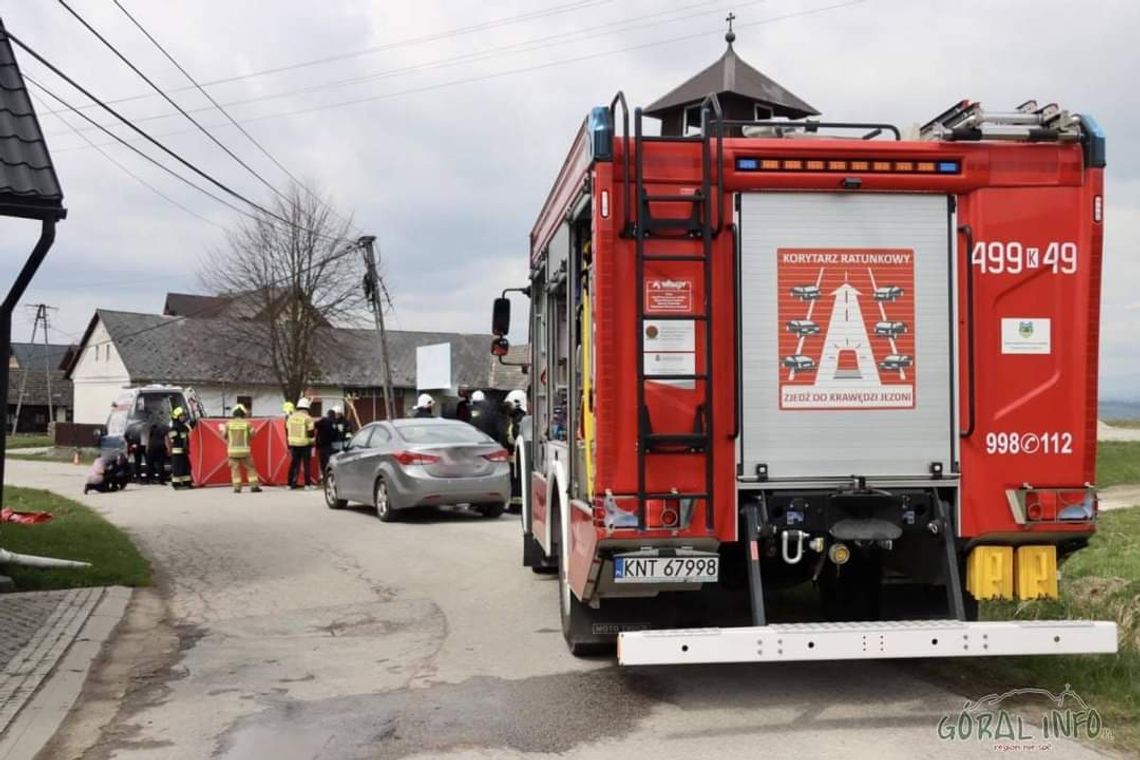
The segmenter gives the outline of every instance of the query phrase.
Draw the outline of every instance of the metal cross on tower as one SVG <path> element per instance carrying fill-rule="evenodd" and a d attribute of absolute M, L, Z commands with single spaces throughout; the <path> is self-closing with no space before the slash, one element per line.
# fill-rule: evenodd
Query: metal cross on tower
<path fill-rule="evenodd" d="M 734 13 L 730 12 L 726 18 L 728 25 L 728 30 L 725 36 L 726 42 L 730 45 L 736 40 L 736 36 L 733 30 L 733 23 L 736 17 Z"/>

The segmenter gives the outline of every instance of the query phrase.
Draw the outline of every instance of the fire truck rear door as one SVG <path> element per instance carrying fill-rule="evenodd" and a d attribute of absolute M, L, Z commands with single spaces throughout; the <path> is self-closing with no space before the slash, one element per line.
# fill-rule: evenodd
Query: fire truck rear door
<path fill-rule="evenodd" d="M 955 326 L 954 321 L 954 214 L 945 195 L 769 192 L 744 194 L 740 197 L 742 429 L 739 453 L 744 478 L 764 474 L 769 480 L 868 477 L 929 478 L 935 462 L 948 475 L 956 458 Z"/>

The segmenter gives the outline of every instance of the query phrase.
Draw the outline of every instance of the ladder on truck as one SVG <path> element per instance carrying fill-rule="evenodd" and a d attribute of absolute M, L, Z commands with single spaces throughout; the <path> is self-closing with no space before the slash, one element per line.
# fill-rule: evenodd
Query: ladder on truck
<path fill-rule="evenodd" d="M 697 502 L 704 504 L 705 530 L 711 534 L 714 529 L 714 397 L 712 381 L 714 326 L 711 305 L 714 240 L 724 228 L 723 147 L 719 125 L 723 115 L 714 95 L 702 103 L 702 129 L 700 137 L 686 138 L 644 136 L 642 129 L 642 109 L 634 110 L 634 187 L 637 215 L 630 219 L 628 188 L 630 180 L 629 151 L 625 150 L 626 224 L 621 234 L 635 238 L 637 359 L 637 530 L 648 530 L 648 501 L 657 500 L 678 502 L 675 525 L 652 526 L 656 528 L 684 529 L 690 526 Z M 655 374 L 645 371 L 645 325 L 647 318 L 656 321 L 691 321 L 704 327 L 704 367 L 694 363 L 692 374 Z M 646 265 L 653 262 L 687 262 L 702 264 L 703 288 L 699 311 L 683 314 L 657 314 L 647 312 L 645 279 Z M 690 193 L 668 193 L 649 186 L 657 183 L 647 182 L 644 170 L 644 145 L 654 141 L 675 141 L 679 139 L 699 140 L 701 147 L 701 176 L 699 189 Z M 657 433 L 647 402 L 647 383 L 660 382 L 690 382 L 703 385 L 703 401 L 698 405 L 690 433 Z M 652 490 L 647 485 L 648 460 L 653 457 L 697 454 L 703 456 L 703 487 L 689 492 Z M 683 217 L 654 215 L 654 205 L 688 205 L 690 213 Z M 654 244 L 659 241 L 672 241 L 675 250 L 661 253 Z M 715 170 L 710 126 L 717 127 Z"/>

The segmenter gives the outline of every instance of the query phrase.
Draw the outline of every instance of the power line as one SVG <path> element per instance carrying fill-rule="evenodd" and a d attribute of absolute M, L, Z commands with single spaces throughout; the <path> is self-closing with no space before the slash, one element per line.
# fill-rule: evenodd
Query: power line
<path fill-rule="evenodd" d="M 129 141 L 111 131 L 103 125 L 98 123 L 29 75 L 25 74 L 24 79 L 38 89 L 77 115 L 95 126 L 119 143 L 180 181 L 236 212 L 251 219 L 258 218 L 236 206 L 171 169 L 140 149 Z M 94 147 L 103 152 L 101 145 L 90 143 Z"/>
<path fill-rule="evenodd" d="M 543 10 L 530 12 L 423 36 L 408 38 L 363 49 L 270 68 L 254 72 L 205 81 L 201 85 L 207 87 L 275 74 L 326 63 L 360 57 L 378 52 L 443 40 L 448 38 L 536 19 L 558 15 L 599 5 L 608 4 L 612 0 L 576 0 L 570 3 Z M 109 100 L 110 105 L 155 97 L 146 93 Z M 194 89 L 193 85 L 170 90 L 175 93 Z"/>
<path fill-rule="evenodd" d="M 183 211 L 207 223 L 224 230 L 224 226 L 194 211 L 175 199 L 169 196 L 142 178 L 85 135 L 80 129 L 65 119 L 62 110 L 51 112 L 74 133 L 82 139 L 91 147 L 97 150 L 104 158 L 152 192 Z M 42 91 L 46 92 L 58 101 L 64 102 L 30 77 L 24 77 Z M 208 194 L 204 189 L 194 185 L 195 188 Z M 134 146 L 127 144 L 128 148 L 138 151 Z M 37 97 L 37 99 L 46 106 L 47 102 Z M 79 115 L 86 118 L 81 112 Z"/>
<path fill-rule="evenodd" d="M 714 33 L 720 33 L 722 29 L 711 29 L 655 41 L 531 65 L 473 77 L 383 93 L 316 106 L 312 106 L 242 119 L 244 124 L 311 113 L 397 97 L 453 87 L 478 83 L 513 75 L 530 73 L 536 71 L 648 48 L 705 37 Z M 834 4 L 790 13 L 744 24 L 736 24 L 737 29 L 758 26 L 850 7 L 868 2 L 868 0 L 847 0 Z M 160 136 L 169 136 L 183 134 L 190 130 L 181 129 L 164 132 Z M 83 145 L 59 149 L 55 152 L 83 149 Z"/>
<path fill-rule="evenodd" d="M 655 26 L 683 21 L 730 8 L 738 9 L 761 3 L 768 0 L 750 0 L 723 5 L 724 0 L 704 0 L 694 4 L 627 18 L 594 26 L 521 41 L 486 50 L 438 59 L 329 82 L 233 100 L 223 104 L 228 107 L 268 101 L 313 92 L 324 92 L 367 82 L 495 58 L 500 56 L 526 53 L 573 42 L 575 43 L 626 31 L 635 25 L 640 30 Z M 175 114 L 167 112 L 133 118 L 136 123 L 172 118 Z M 645 23 L 646 20 L 677 13 L 686 9 L 702 7 L 698 12 Z M 212 110 L 209 106 L 189 109 L 189 113 L 200 113 Z M 720 8 L 708 8 L 718 4 Z"/>
<path fill-rule="evenodd" d="M 303 184 L 292 173 L 255 138 L 236 121 L 209 93 L 125 7 L 117 0 L 113 0 L 115 5 L 135 26 L 183 75 L 214 107 L 227 117 L 230 122 L 234 126 L 272 162 L 297 185 Z"/>
<path fill-rule="evenodd" d="M 235 161 L 255 177 L 272 192 L 280 198 L 286 198 L 279 190 L 223 143 L 168 95 L 97 30 L 77 12 L 63 0 L 58 0 L 59 4 L 64 8 L 75 18 L 93 35 L 129 68 L 144 81 L 181 114 Z"/>
<path fill-rule="evenodd" d="M 157 40 L 118 0 L 113 0 L 114 4 L 138 29 L 192 84 L 235 127 L 293 182 L 296 187 L 302 188 L 312 196 L 312 192 L 260 142 L 236 120 L 231 115 L 224 107 L 213 98 L 209 93 Z M 340 217 L 343 221 L 347 221 L 351 224 L 350 220 Z"/>
<path fill-rule="evenodd" d="M 227 194 L 245 203 L 263 214 L 282 223 L 318 237 L 329 237 L 305 228 L 263 207 L 219 181 L 169 148 L 98 98 L 10 32 L 4 31 L 8 38 L 32 57 L 85 96 L 105 109 L 133 131 L 187 168 L 217 187 Z"/>

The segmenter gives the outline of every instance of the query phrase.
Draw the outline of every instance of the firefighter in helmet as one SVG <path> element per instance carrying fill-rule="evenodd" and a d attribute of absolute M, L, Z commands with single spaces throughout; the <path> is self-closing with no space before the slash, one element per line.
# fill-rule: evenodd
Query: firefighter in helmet
<path fill-rule="evenodd" d="M 225 436 L 227 443 L 227 453 L 231 474 L 231 481 L 235 493 L 241 493 L 243 486 L 243 479 L 247 479 L 252 493 L 261 493 L 257 473 L 252 461 L 250 447 L 254 432 L 251 424 L 246 418 L 246 408 L 239 403 L 234 406 L 231 419 L 219 427 Z"/>
<path fill-rule="evenodd" d="M 510 504 L 512 512 L 521 508 L 522 502 L 522 473 L 516 449 L 516 444 L 521 434 L 521 422 L 527 415 L 527 399 L 524 391 L 517 389 L 509 392 L 505 400 L 507 411 L 507 421 L 503 443 L 510 456 L 511 470 L 511 500 Z"/>
<path fill-rule="evenodd" d="M 180 405 L 171 412 L 171 427 L 168 434 L 171 463 L 171 484 L 174 489 L 188 489 L 193 488 L 190 460 L 190 427 L 187 423 L 185 410 Z"/>
<path fill-rule="evenodd" d="M 291 456 L 288 484 L 291 489 L 299 489 L 298 477 L 303 471 L 305 487 L 312 489 L 311 456 L 311 449 L 313 441 L 314 421 L 310 415 L 311 403 L 308 398 L 300 398 L 295 409 L 286 419 L 287 442 Z"/>
<path fill-rule="evenodd" d="M 434 399 L 428 394 L 424 393 L 419 396 L 412 416 L 415 418 L 428 418 L 433 416 Z"/>
<path fill-rule="evenodd" d="M 475 390 L 470 396 L 470 416 L 469 423 L 496 441 L 500 441 L 502 434 L 499 411 L 493 402 L 488 400 L 482 390 Z"/>

